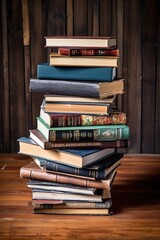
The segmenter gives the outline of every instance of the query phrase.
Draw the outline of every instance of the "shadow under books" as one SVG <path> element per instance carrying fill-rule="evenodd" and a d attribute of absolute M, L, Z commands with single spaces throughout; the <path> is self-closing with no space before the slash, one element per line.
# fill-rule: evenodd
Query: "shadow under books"
<path fill-rule="evenodd" d="M 153 173 L 154 172 L 150 172 L 149 173 L 150 169 L 149 167 L 147 172 L 143 174 L 132 174 L 129 176 L 129 173 L 126 173 L 129 177 L 123 177 L 123 180 L 122 177 L 122 173 L 120 177 L 118 177 L 118 173 L 116 179 L 112 186 L 112 190 L 111 194 L 112 198 L 112 202 L 113 204 L 111 210 L 112 212 L 117 214 L 124 211 L 129 208 L 138 210 L 138 207 L 141 211 L 142 207 L 145 209 L 150 206 L 155 206 L 159 204 L 160 198 L 160 180 L 159 175 L 160 169 L 157 169 L 157 171 Z"/>

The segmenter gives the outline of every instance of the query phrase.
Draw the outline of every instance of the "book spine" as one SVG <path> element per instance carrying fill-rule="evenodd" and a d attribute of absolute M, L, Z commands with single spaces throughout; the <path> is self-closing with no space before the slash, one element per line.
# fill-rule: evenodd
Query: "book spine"
<path fill-rule="evenodd" d="M 67 115 L 59 116 L 51 114 L 47 115 L 50 117 L 51 122 L 50 127 L 71 126 L 90 126 L 100 125 L 119 124 L 126 124 L 126 114 L 124 113 L 111 113 L 111 114 L 107 116 L 108 115 Z"/>
<path fill-rule="evenodd" d="M 91 68 L 87 67 L 82 68 L 76 67 L 71 67 L 67 68 L 65 67 L 61 67 L 57 68 L 53 66 L 51 66 L 47 63 L 43 63 L 45 64 L 38 64 L 37 67 L 37 78 L 40 79 L 55 79 L 64 80 L 69 81 L 67 80 L 72 80 L 77 81 L 75 80 L 82 81 L 107 81 L 109 82 L 113 80 L 116 76 L 116 69 L 111 67 L 100 67 L 102 68 L 96 67 Z"/>
<path fill-rule="evenodd" d="M 20 177 L 22 178 L 35 180 L 56 182 L 61 183 L 66 183 L 80 186 L 97 188 L 100 189 L 110 189 L 110 181 L 106 180 L 97 181 L 86 179 L 74 177 L 70 177 L 58 174 L 50 173 L 40 170 L 36 170 L 32 169 L 33 170 L 27 169 L 26 169 L 22 167 L 20 170 Z"/>
<path fill-rule="evenodd" d="M 46 169 L 50 171 L 54 171 L 58 172 L 71 174 L 75 175 L 79 175 L 83 176 L 90 177 L 98 179 L 105 179 L 105 171 L 103 170 L 98 171 L 96 170 L 87 169 L 83 168 L 84 169 L 70 167 L 65 165 L 61 165 L 56 163 L 47 161 L 46 164 Z"/>
<path fill-rule="evenodd" d="M 118 140 L 116 141 L 89 141 L 91 142 L 85 141 L 81 142 L 77 141 L 69 142 L 50 142 L 44 141 L 44 148 L 46 149 L 69 148 L 81 149 L 86 148 L 127 148 L 129 143 L 128 140 Z"/>
<path fill-rule="evenodd" d="M 65 95 L 73 96 L 86 97 L 96 98 L 100 98 L 99 91 L 99 84 L 95 83 L 89 84 L 88 82 L 76 81 L 77 82 L 71 81 L 63 81 L 43 79 L 30 79 L 30 84 L 29 88 L 30 92 L 53 93 L 51 94 L 60 95 L 64 95 L 64 88 L 65 90 Z"/>
<path fill-rule="evenodd" d="M 51 204 L 37 203 L 33 201 L 35 200 L 32 200 L 32 207 L 33 205 L 34 209 L 49 208 L 49 209 L 54 208 L 110 208 L 112 205 L 112 201 L 109 199 L 104 202 L 77 202 L 79 201 L 75 202 L 69 202 L 65 201 L 65 204 Z"/>
<path fill-rule="evenodd" d="M 94 141 L 102 141 L 117 140 L 128 138 L 128 135 L 126 138 L 125 133 L 122 132 L 126 130 L 125 129 L 121 129 L 117 128 L 118 129 L 114 129 L 107 127 L 109 128 L 103 129 L 99 129 L 81 130 L 77 130 L 79 129 L 73 130 L 52 130 L 48 130 L 47 139 L 49 141 L 84 141 L 89 140 L 89 141 L 93 140 Z"/>
<path fill-rule="evenodd" d="M 119 56 L 119 50 L 117 49 L 76 49 L 64 48 L 60 48 L 59 47 L 58 52 L 60 55 L 75 56 Z"/>

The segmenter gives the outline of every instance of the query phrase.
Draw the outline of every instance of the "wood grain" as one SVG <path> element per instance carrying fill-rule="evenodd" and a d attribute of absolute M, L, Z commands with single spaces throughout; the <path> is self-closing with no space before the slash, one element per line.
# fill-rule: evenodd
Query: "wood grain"
<path fill-rule="evenodd" d="M 160 182 L 159 178 L 160 166 L 160 155 L 126 155 L 122 160 L 122 164 L 119 168 L 118 173 L 112 187 L 112 198 L 113 204 L 112 211 L 115 213 L 111 216 L 75 216 L 45 215 L 41 214 L 37 215 L 32 213 L 31 207 L 28 203 L 31 199 L 31 193 L 25 184 L 27 182 L 19 177 L 19 171 L 21 167 L 31 161 L 31 158 L 21 155 L 14 155 L 6 154 L 4 155 L 0 155 L 0 180 L 1 186 L 0 209 L 0 235 L 2 240 L 11 239 L 19 240 L 22 239 L 56 239 L 67 240 L 74 239 L 89 240 L 91 239 L 96 240 L 100 239 L 104 240 L 108 239 L 117 240 L 123 239 L 142 240 L 158 240 L 160 235 L 160 191 L 159 186 Z"/>

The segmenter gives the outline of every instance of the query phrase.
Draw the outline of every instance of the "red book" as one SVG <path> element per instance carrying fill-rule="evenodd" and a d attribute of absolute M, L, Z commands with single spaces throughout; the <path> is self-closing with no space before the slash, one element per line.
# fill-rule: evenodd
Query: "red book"
<path fill-rule="evenodd" d="M 119 50 L 117 49 L 108 49 L 110 48 L 106 49 L 79 49 L 63 48 L 58 48 L 58 52 L 60 55 L 75 56 L 119 56 Z"/>

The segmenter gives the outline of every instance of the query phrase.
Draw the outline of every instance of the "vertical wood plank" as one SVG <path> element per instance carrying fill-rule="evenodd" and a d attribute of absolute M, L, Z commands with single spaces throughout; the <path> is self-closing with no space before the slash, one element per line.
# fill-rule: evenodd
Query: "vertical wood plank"
<path fill-rule="evenodd" d="M 143 105 L 142 112 L 142 153 L 147 153 L 154 152 L 155 144 L 155 107 L 156 79 L 156 48 L 157 40 L 156 36 L 157 32 L 157 26 L 156 22 L 157 16 L 157 8 L 156 1 L 154 0 L 147 1 L 143 1 L 143 50 L 142 59 L 143 57 L 142 68 L 143 81 L 142 98 Z"/>
<path fill-rule="evenodd" d="M 10 114 L 9 95 L 9 69 L 8 64 L 9 66 L 8 59 L 8 40 L 7 27 L 8 23 L 7 18 L 7 2 L 4 0 L 2 0 L 1 3 L 1 18 L 2 26 L 1 30 L 2 34 L 2 42 L 1 40 L 2 48 L 2 56 L 1 60 L 2 62 L 1 67 L 2 75 L 1 73 L 2 78 L 1 82 L 2 84 L 3 81 L 3 85 L 1 84 L 1 88 L 2 93 L 1 98 L 1 108 L 1 137 L 2 143 L 1 148 L 2 152 L 9 152 L 11 151 L 10 140 Z"/>
<path fill-rule="evenodd" d="M 88 35 L 88 27 L 87 10 L 88 12 L 87 6 L 88 8 L 87 3 L 87 1 L 85 0 L 74 0 L 74 35 Z"/>
<path fill-rule="evenodd" d="M 73 34 L 73 0 L 68 0 L 66 1 L 67 7 L 66 5 L 67 9 L 67 29 L 66 32 L 67 30 L 67 35 L 70 36 L 74 35 Z"/>
<path fill-rule="evenodd" d="M 10 136 L 11 146 L 11 151 L 14 152 L 18 150 L 17 147 L 17 139 L 25 134 L 26 130 L 25 125 L 26 127 L 25 116 L 25 99 L 24 82 L 23 51 L 23 45 L 22 22 L 22 13 L 21 9 L 22 9 L 20 0 L 16 0 L 13 2 L 9 2 L 8 6 L 11 14 L 9 24 L 9 34 L 8 38 L 9 42 L 8 41 L 9 51 L 9 64 L 10 98 L 10 122 L 11 132 Z"/>
<path fill-rule="evenodd" d="M 111 0 L 100 0 L 100 36 L 111 36 L 112 32 L 111 18 L 112 10 L 111 4 Z"/>
<path fill-rule="evenodd" d="M 46 61 L 46 50 L 44 47 L 45 43 L 44 38 L 45 34 L 46 24 L 44 16 L 44 9 L 43 11 L 41 0 L 32 0 L 34 1 L 30 1 L 30 18 L 31 26 L 30 30 L 31 38 L 31 77 L 33 78 L 37 76 L 37 64 L 41 63 Z M 39 93 L 33 93 L 31 94 L 32 108 L 32 128 L 36 128 L 36 117 L 39 116 L 40 108 L 43 98 L 43 94 Z"/>
<path fill-rule="evenodd" d="M 157 73 L 156 84 L 156 110 L 155 131 L 155 153 L 159 154 L 160 152 L 160 14 L 158 14 L 158 23 L 157 40 L 157 64 L 156 69 Z M 160 11 L 160 1 L 158 1 L 158 4 L 157 11 Z"/>
<path fill-rule="evenodd" d="M 30 37 L 29 18 L 29 13 L 28 4 L 28 0 L 22 0 L 22 8 L 23 26 L 23 39 L 24 57 L 24 68 L 25 74 L 24 72 L 25 82 L 25 87 L 26 105 L 26 114 L 25 112 L 26 120 L 26 136 L 30 135 L 29 134 L 29 129 L 33 128 L 32 127 L 32 118 L 31 99 L 31 94 L 29 91 L 30 72 Z"/>
<path fill-rule="evenodd" d="M 88 4 L 87 8 L 88 10 L 87 14 L 88 24 L 88 36 L 92 36 L 93 34 L 93 3 L 95 3 L 91 0 L 87 0 Z"/>
<path fill-rule="evenodd" d="M 99 36 L 100 32 L 100 9 L 99 0 L 93 0 L 93 36 Z"/>
<path fill-rule="evenodd" d="M 117 37 L 117 46 L 119 50 L 119 58 L 118 63 L 117 76 L 118 78 L 122 78 L 123 76 L 123 71 L 122 73 L 123 65 L 123 20 L 124 22 L 123 15 L 123 10 L 124 6 L 123 4 L 123 0 L 119 0 L 114 8 L 116 7 L 116 13 L 112 13 L 112 19 L 116 18 L 116 30 L 118 31 L 112 31 L 112 35 L 118 36 Z M 118 97 L 117 95 L 117 105 L 118 109 L 122 110 L 123 99 L 123 95 L 119 95 Z M 117 17 L 114 17 L 115 16 Z M 126 84 L 126 81 L 125 82 Z"/>
<path fill-rule="evenodd" d="M 125 62 L 124 71 L 127 71 L 127 75 L 125 78 L 126 95 L 123 100 L 127 102 L 126 110 L 125 108 L 128 118 L 128 124 L 130 128 L 130 140 L 131 144 L 129 150 L 130 153 L 136 152 L 139 153 L 140 151 L 141 135 L 141 32 L 142 26 L 141 11 L 140 0 L 134 0 L 136 1 L 125 2 L 125 6 L 124 15 L 125 21 L 123 22 L 127 25 L 124 29 L 124 42 L 125 50 L 124 56 Z"/>

